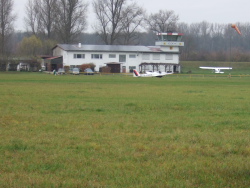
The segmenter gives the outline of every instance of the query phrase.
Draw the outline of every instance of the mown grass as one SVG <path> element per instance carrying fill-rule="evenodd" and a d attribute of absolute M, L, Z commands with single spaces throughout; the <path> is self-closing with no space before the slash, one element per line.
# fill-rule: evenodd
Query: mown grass
<path fill-rule="evenodd" d="M 119 76 L 57 76 L 35 73 L 0 73 L 0 80 L 0 139 L 0 187 L 7 187 L 250 187 L 250 136 L 249 132 L 250 112 L 250 78 L 203 77 L 191 78 L 169 76 L 161 79 L 155 78 L 138 78 Z"/>
<path fill-rule="evenodd" d="M 224 74 L 241 75 L 249 75 L 250 73 L 250 63 L 248 62 L 229 62 L 211 61 L 183 61 L 180 63 L 182 68 L 182 73 L 202 74 L 211 74 L 212 71 L 210 70 L 203 70 L 199 68 L 200 66 L 211 67 L 232 67 L 232 70 L 220 70 L 226 73 Z"/>

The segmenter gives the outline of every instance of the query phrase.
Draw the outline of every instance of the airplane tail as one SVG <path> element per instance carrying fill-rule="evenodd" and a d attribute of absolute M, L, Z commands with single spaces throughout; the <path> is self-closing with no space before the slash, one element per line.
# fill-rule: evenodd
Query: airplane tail
<path fill-rule="evenodd" d="M 140 75 L 138 71 L 134 69 L 133 72 L 133 77 L 140 77 Z"/>

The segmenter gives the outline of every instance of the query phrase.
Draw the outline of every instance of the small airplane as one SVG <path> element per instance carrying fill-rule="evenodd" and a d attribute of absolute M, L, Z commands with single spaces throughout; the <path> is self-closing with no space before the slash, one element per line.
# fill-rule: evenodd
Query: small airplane
<path fill-rule="evenodd" d="M 225 73 L 220 71 L 223 70 L 223 69 L 226 70 L 229 70 L 233 68 L 231 67 L 200 67 L 198 68 L 205 69 L 209 69 L 214 71 L 214 73 Z"/>
<path fill-rule="evenodd" d="M 156 77 L 160 78 L 167 75 L 172 74 L 174 73 L 159 72 L 161 71 L 155 72 L 147 71 L 146 74 L 141 74 L 136 70 L 134 68 L 133 73 L 133 77 Z"/>

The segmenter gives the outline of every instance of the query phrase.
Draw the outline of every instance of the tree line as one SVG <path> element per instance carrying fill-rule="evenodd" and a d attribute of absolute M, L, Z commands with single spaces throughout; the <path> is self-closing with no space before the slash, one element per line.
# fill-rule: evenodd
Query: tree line
<path fill-rule="evenodd" d="M 211 23 L 204 21 L 203 22 L 190 24 L 182 23 L 178 23 L 178 30 L 184 33 L 183 41 L 185 42 L 185 46 L 182 50 L 181 58 L 184 60 L 221 61 L 250 61 L 250 23 L 237 23 L 237 24 L 241 31 L 242 35 L 239 35 L 231 26 L 231 24 L 221 24 Z"/>
<path fill-rule="evenodd" d="M 30 57 L 43 54 L 51 54 L 51 48 L 58 43 L 66 43 L 68 44 L 81 42 L 84 44 L 104 44 L 113 45 L 117 44 L 124 45 L 154 45 L 156 38 L 156 33 L 161 32 L 175 32 L 184 33 L 183 41 L 186 45 L 182 48 L 181 59 L 186 60 L 233 61 L 250 61 L 250 45 L 248 41 L 250 40 L 250 23 L 236 23 L 242 32 L 241 36 L 232 29 L 230 24 L 223 24 L 209 23 L 205 21 L 189 24 L 179 22 L 179 17 L 173 10 L 160 10 L 156 13 L 149 13 L 137 4 L 136 0 L 93 0 L 90 5 L 84 0 L 28 0 L 25 9 L 26 14 L 24 20 L 26 31 L 24 32 L 15 31 L 14 26 L 15 20 L 17 16 L 13 12 L 14 0 L 0 0 L 0 54 L 1 58 L 7 57 L 13 55 Z M 88 12 L 91 6 L 96 17 L 95 23 L 90 26 L 93 28 L 93 33 L 86 33 L 88 21 Z"/>

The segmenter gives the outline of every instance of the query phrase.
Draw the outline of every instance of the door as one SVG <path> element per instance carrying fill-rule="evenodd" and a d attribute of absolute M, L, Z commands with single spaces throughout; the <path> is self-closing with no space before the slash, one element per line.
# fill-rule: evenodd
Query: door
<path fill-rule="evenodd" d="M 122 66 L 122 72 L 125 73 L 126 73 L 126 66 Z"/>

